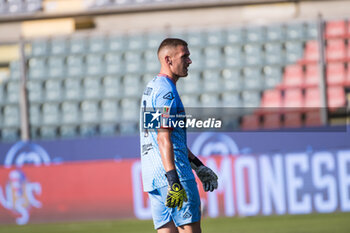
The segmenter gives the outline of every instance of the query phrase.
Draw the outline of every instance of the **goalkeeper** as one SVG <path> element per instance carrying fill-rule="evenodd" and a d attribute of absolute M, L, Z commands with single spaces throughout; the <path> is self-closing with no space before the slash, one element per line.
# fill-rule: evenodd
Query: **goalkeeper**
<path fill-rule="evenodd" d="M 192 62 L 189 56 L 190 54 L 186 42 L 180 39 L 168 38 L 161 43 L 158 49 L 158 56 L 161 66 L 160 73 L 152 80 L 147 85 L 144 91 L 141 102 L 142 109 L 141 114 L 140 130 L 141 152 L 142 176 L 144 191 L 148 192 L 151 203 L 152 215 L 155 227 L 158 233 L 193 232 L 196 233 L 201 233 L 200 222 L 201 217 L 200 206 L 200 199 L 195 179 L 192 170 L 193 169 L 201 181 L 205 191 L 212 191 L 218 187 L 217 175 L 209 168 L 203 165 L 201 161 L 187 148 L 186 137 L 186 128 L 176 127 L 172 128 L 166 123 L 185 116 L 184 108 L 176 88 L 176 83 L 180 77 L 186 77 L 188 74 L 188 67 Z M 162 126 L 159 128 L 145 127 L 147 124 L 152 123 L 156 124 L 161 115 L 162 120 L 158 123 Z M 146 124 L 145 119 L 145 113 L 152 112 L 152 119 Z"/>

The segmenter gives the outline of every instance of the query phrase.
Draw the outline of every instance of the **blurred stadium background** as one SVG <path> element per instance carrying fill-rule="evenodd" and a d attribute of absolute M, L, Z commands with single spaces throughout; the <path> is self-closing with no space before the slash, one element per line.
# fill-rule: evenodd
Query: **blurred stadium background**
<path fill-rule="evenodd" d="M 245 216 L 350 212 L 350 136 L 348 132 L 350 91 L 350 1 L 293 0 L 89 0 L 0 0 L 0 223 L 11 224 L 45 223 L 50 222 L 133 218 L 150 219 L 149 202 L 141 190 L 138 135 L 139 103 L 145 84 L 156 75 L 160 68 L 156 55 L 157 47 L 165 37 L 178 37 L 188 41 L 192 62 L 188 77 L 179 81 L 178 87 L 184 106 L 204 108 L 212 107 L 237 109 L 235 116 L 226 116 L 230 121 L 233 131 L 214 134 L 204 132 L 189 134 L 189 146 L 222 176 L 219 194 L 207 195 L 201 190 L 205 215 L 211 217 L 227 216 L 234 217 Z M 343 221 L 339 232 L 348 232 L 350 226 Z"/>

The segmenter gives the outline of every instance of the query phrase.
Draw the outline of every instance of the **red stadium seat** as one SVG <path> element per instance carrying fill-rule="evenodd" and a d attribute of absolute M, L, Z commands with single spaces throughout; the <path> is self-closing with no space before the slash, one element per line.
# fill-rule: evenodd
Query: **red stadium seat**
<path fill-rule="evenodd" d="M 328 103 L 328 105 L 331 111 L 335 110 L 338 108 L 347 106 L 346 105 L 346 98 L 344 88 L 341 86 L 332 86 L 334 87 L 329 87 L 327 91 Z"/>
<path fill-rule="evenodd" d="M 245 115 L 247 116 L 243 116 L 242 121 L 241 128 L 244 130 L 256 130 L 260 128 L 259 116 L 257 115 Z"/>
<path fill-rule="evenodd" d="M 344 63 L 328 63 L 327 66 L 326 77 L 327 75 L 327 84 L 330 85 L 345 85 L 346 79 L 346 75 Z"/>
<path fill-rule="evenodd" d="M 319 88 L 317 87 L 313 88 L 309 88 L 305 90 L 305 107 L 308 108 L 317 108 L 321 107 L 321 102 Z M 308 109 L 305 110 L 308 111 Z"/>
<path fill-rule="evenodd" d="M 268 108 L 280 108 L 282 105 L 282 100 L 281 91 L 279 90 L 271 89 L 273 90 L 268 90 L 264 91 L 262 99 L 262 102 L 261 107 Z"/>
<path fill-rule="evenodd" d="M 281 120 L 281 115 L 277 113 L 273 114 L 268 114 L 264 115 L 264 118 L 262 126 L 263 129 L 278 129 L 282 127 Z"/>
<path fill-rule="evenodd" d="M 347 34 L 347 25 L 346 21 L 342 20 L 338 20 L 336 21 L 330 21 L 326 22 L 325 34 L 326 38 L 334 38 L 345 37 Z"/>
<path fill-rule="evenodd" d="M 346 42 L 342 39 L 334 39 L 332 40 L 327 40 L 326 55 L 327 62 L 332 61 L 345 61 L 347 57 L 347 53 L 345 43 Z"/>
<path fill-rule="evenodd" d="M 350 63 L 347 64 L 346 75 L 344 85 L 346 86 L 350 86 Z"/>
<path fill-rule="evenodd" d="M 284 76 L 282 85 L 280 86 L 281 88 L 300 87 L 303 85 L 304 78 L 302 66 L 300 65 L 289 65 L 285 67 L 285 69 Z"/>
<path fill-rule="evenodd" d="M 298 128 L 302 126 L 302 120 L 301 113 L 297 112 L 289 112 L 291 113 L 286 113 L 284 116 L 284 122 L 283 126 L 289 128 Z"/>
<path fill-rule="evenodd" d="M 333 111 L 337 108 L 346 106 L 346 98 L 344 90 L 345 89 L 341 86 L 332 86 L 327 89 L 327 97 L 328 105 L 329 109 Z M 321 99 L 320 92 L 318 88 L 308 88 L 310 89 L 306 89 L 305 98 L 305 107 L 310 108 L 314 108 L 321 107 Z"/>
<path fill-rule="evenodd" d="M 314 63 L 318 61 L 319 59 L 319 49 L 318 42 L 317 40 L 313 40 L 311 41 L 307 41 L 305 46 L 304 57 L 302 61 L 302 63 Z"/>
<path fill-rule="evenodd" d="M 278 89 L 272 89 L 270 90 L 265 90 L 263 93 L 261 101 L 261 108 L 260 108 L 254 112 L 255 114 L 260 115 L 270 114 L 274 113 L 279 112 L 281 111 L 282 103 L 282 95 L 280 90 Z"/>
<path fill-rule="evenodd" d="M 304 106 L 304 100 L 303 96 L 302 89 L 286 89 L 284 95 L 283 104 L 284 110 L 289 111 L 296 112 L 300 112 Z"/>
<path fill-rule="evenodd" d="M 319 82 L 320 77 L 319 74 L 319 66 L 316 64 L 310 64 L 306 66 L 305 83 L 304 83 L 306 87 L 308 87 L 317 86 Z"/>
<path fill-rule="evenodd" d="M 321 126 L 322 124 L 321 118 L 320 111 L 319 109 L 313 109 L 313 111 L 309 111 L 305 113 L 305 126 Z"/>

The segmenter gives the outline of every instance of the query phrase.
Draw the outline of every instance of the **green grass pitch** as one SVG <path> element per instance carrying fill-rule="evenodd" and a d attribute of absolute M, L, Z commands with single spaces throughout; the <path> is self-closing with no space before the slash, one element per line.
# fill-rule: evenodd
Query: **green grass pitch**
<path fill-rule="evenodd" d="M 202 221 L 202 232 L 205 233 L 289 233 L 350 233 L 350 213 L 335 213 L 333 214 L 324 214 L 277 216 L 258 217 L 232 218 L 204 218 Z M 86 222 L 64 223 L 36 224 L 30 224 L 22 226 L 10 225 L 0 225 L 0 233 L 149 233 L 154 232 L 152 221 L 130 220 L 120 220 L 116 221 L 100 221 Z"/>

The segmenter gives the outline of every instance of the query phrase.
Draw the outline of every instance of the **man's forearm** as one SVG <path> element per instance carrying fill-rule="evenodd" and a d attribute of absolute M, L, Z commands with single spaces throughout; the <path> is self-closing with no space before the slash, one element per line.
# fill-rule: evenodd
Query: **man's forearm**
<path fill-rule="evenodd" d="M 188 152 L 188 158 L 191 160 L 195 159 L 197 157 L 189 150 L 191 149 L 187 148 Z"/>
<path fill-rule="evenodd" d="M 178 211 L 183 207 L 183 202 L 187 202 L 187 195 L 185 190 L 181 183 L 176 169 L 174 157 L 174 153 L 173 146 L 171 138 L 171 131 L 164 129 L 159 129 L 157 137 L 158 144 L 160 153 L 163 166 L 166 172 L 165 176 L 167 180 L 168 184 L 168 190 L 165 205 L 168 207 L 173 208 L 178 207 Z"/>
<path fill-rule="evenodd" d="M 188 158 L 190 162 L 190 164 L 193 170 L 194 169 L 195 169 L 201 166 L 202 165 L 204 164 L 191 152 L 189 148 L 187 148 L 188 152 Z"/>
<path fill-rule="evenodd" d="M 173 145 L 170 137 L 170 133 L 166 131 L 159 131 L 157 139 L 161 156 L 162 163 L 165 170 L 167 172 L 175 169 L 174 154 Z"/>

